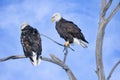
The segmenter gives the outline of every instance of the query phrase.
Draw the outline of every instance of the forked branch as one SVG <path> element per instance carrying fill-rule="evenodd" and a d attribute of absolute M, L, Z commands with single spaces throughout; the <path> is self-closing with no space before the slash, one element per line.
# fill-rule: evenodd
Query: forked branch
<path fill-rule="evenodd" d="M 50 54 L 51 58 L 42 57 L 41 59 L 44 61 L 47 61 L 55 64 L 61 67 L 65 70 L 69 77 L 69 80 L 77 80 L 74 75 L 70 69 L 65 63 L 55 56 L 56 55 L 51 54 L 51 56 Z M 20 59 L 27 58 L 23 55 L 12 55 L 14 56 L 10 56 L 5 58 L 1 58 L 0 61 L 1 62 L 6 61 L 12 59 Z"/>
<path fill-rule="evenodd" d="M 105 32 L 105 29 L 108 23 L 115 14 L 120 8 L 120 1 L 118 4 L 113 10 L 114 11 L 110 12 L 110 15 L 106 18 L 105 19 L 106 13 L 110 7 L 112 3 L 112 0 L 110 0 L 107 2 L 106 0 L 102 0 L 101 8 L 100 12 L 100 16 L 99 25 L 97 37 L 96 44 L 96 64 L 97 68 L 96 66 L 96 72 L 98 76 L 98 79 L 101 80 L 105 80 L 104 65 L 103 66 L 102 52 L 103 41 Z"/>
<path fill-rule="evenodd" d="M 120 8 L 120 1 L 110 14 L 106 20 L 107 20 L 107 24 L 115 14 Z"/>
<path fill-rule="evenodd" d="M 113 0 L 109 0 L 105 7 L 104 6 L 103 12 L 103 16 L 105 16 L 107 11 L 111 5 Z"/>

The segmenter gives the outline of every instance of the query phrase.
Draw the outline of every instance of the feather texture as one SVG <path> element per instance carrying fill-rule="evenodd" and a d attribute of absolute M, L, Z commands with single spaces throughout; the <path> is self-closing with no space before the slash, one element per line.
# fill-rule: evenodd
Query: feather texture
<path fill-rule="evenodd" d="M 25 27 L 25 24 L 23 30 L 22 28 L 21 38 L 21 42 L 25 56 L 30 58 L 31 63 L 35 66 L 39 64 L 40 62 L 40 57 L 42 49 L 41 43 L 41 39 L 39 34 L 37 30 L 37 29 L 34 28 L 29 25 L 26 25 Z"/>

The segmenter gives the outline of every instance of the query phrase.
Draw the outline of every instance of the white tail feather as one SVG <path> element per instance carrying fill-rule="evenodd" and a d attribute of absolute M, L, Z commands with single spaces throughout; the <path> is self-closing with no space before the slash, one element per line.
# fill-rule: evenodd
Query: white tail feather
<path fill-rule="evenodd" d="M 37 66 L 38 65 L 41 63 L 41 59 L 39 58 L 37 62 Z"/>
<path fill-rule="evenodd" d="M 83 48 L 87 48 L 87 46 L 85 42 L 79 39 L 75 38 L 73 38 L 74 42 L 75 43 L 82 46 Z"/>
<path fill-rule="evenodd" d="M 35 52 L 31 52 L 33 53 L 33 56 L 31 57 L 33 61 L 30 62 L 34 65 L 32 66 L 36 66 L 40 64 L 41 60 L 40 57 L 38 60 L 37 58 L 37 54 Z"/>

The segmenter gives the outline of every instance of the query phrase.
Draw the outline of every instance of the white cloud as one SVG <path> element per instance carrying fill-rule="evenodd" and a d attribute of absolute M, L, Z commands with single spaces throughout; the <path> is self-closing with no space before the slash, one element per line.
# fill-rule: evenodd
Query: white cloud
<path fill-rule="evenodd" d="M 24 0 L 21 2 L 8 5 L 1 8 L 0 19 L 0 30 L 5 31 L 5 33 L 0 33 L 1 39 L 2 37 L 0 44 L 1 44 L 0 49 L 3 49 L 1 50 L 0 51 L 0 56 L 5 56 L 20 53 L 22 54 L 22 49 L 19 38 L 20 34 L 20 32 L 19 28 L 22 22 L 27 22 L 31 24 L 32 26 L 37 28 L 40 32 L 50 36 L 52 38 L 61 43 L 64 43 L 64 40 L 60 38 L 56 31 L 55 30 L 55 23 L 51 23 L 50 21 L 51 17 L 54 12 L 60 12 L 66 19 L 71 20 L 75 23 L 81 28 L 83 33 L 84 33 L 86 38 L 89 42 L 88 47 L 88 49 L 84 49 L 81 47 L 76 45 L 71 47 L 75 48 L 75 52 L 73 52 L 69 50 L 70 53 L 68 54 L 67 61 L 68 66 L 70 67 L 75 75 L 78 79 L 81 79 L 81 77 L 85 80 L 90 80 L 97 79 L 96 74 L 94 71 L 96 69 L 95 62 L 95 44 L 98 25 L 99 12 L 98 9 L 100 8 L 95 6 L 99 6 L 100 2 L 93 2 L 94 0 L 90 3 L 86 2 L 81 3 L 81 1 L 60 1 L 56 0 L 52 1 L 48 0 L 38 0 L 32 1 L 28 0 Z M 3 80 L 7 80 L 8 78 L 12 80 L 20 79 L 37 80 L 39 79 L 44 80 L 67 80 L 68 77 L 67 77 L 65 72 L 59 67 L 53 64 L 50 64 L 46 62 L 42 62 L 41 66 L 36 67 L 32 67 L 31 63 L 30 63 L 29 59 L 25 59 L 27 60 L 13 60 L 2 63 L 1 64 L 1 68 L 4 72 L 0 74 L 1 79 Z M 109 34 L 111 35 L 105 35 L 104 44 L 104 49 L 103 49 L 105 64 L 106 73 L 110 70 L 109 66 L 113 64 L 112 61 L 114 61 L 114 58 L 117 59 L 115 58 L 117 57 L 111 58 L 113 53 L 116 49 L 119 50 L 119 38 L 118 36 L 119 32 L 118 32 L 113 31 L 112 35 L 110 30 L 110 32 L 105 34 Z M 63 57 L 62 47 L 60 47 L 52 42 L 42 37 L 43 42 L 43 55 L 48 57 L 50 53 L 53 53 L 62 59 Z M 113 23 L 107 26 L 116 26 L 120 25 L 118 20 L 117 22 L 115 18 L 110 22 Z M 6 77 L 4 77 L 3 73 L 7 73 L 6 74 Z M 116 71 L 116 77 L 118 72 L 120 71 Z M 85 77 L 87 73 L 88 77 Z M 114 76 L 113 80 L 116 79 Z M 120 29 L 118 28 L 117 28 L 118 31 Z M 113 29 L 115 30 L 117 29 L 115 28 Z M 6 53 L 8 54 L 3 54 Z"/>

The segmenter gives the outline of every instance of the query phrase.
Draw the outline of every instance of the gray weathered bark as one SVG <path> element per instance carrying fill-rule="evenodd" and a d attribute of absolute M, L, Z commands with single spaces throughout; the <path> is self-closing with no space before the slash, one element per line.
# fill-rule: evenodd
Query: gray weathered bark
<path fill-rule="evenodd" d="M 56 55 L 51 54 L 51 56 L 50 54 L 51 58 L 42 57 L 41 59 L 44 61 L 47 61 L 55 64 L 63 68 L 69 77 L 69 80 L 78 80 L 76 78 L 70 69 L 65 63 L 55 56 Z M 1 62 L 6 61 L 12 59 L 18 59 L 27 58 L 23 55 L 12 55 L 14 56 L 10 56 L 5 58 L 1 58 L 0 61 Z"/>
<path fill-rule="evenodd" d="M 110 80 L 110 78 L 116 68 L 120 63 L 120 59 L 113 67 L 110 72 L 106 80 Z"/>
<path fill-rule="evenodd" d="M 97 68 L 96 72 L 98 76 L 98 79 L 101 80 L 105 80 L 105 76 L 103 63 L 102 54 L 102 49 L 104 36 L 105 32 L 104 34 L 105 30 L 105 29 L 108 23 L 119 9 L 120 9 L 120 1 L 118 4 L 113 10 L 107 18 L 105 18 L 107 10 L 109 9 L 111 5 L 113 0 L 109 0 L 108 3 L 106 0 L 102 0 L 100 13 L 100 17 L 98 30 L 96 44 L 96 70 Z"/>

